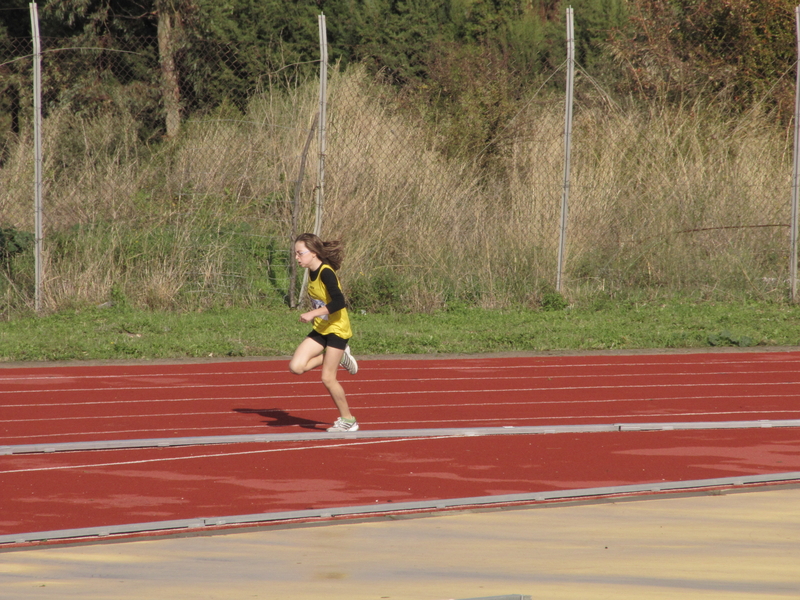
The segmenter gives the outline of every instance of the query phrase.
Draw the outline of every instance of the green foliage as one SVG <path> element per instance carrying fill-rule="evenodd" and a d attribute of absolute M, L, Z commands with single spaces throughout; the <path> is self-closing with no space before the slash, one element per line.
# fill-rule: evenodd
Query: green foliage
<path fill-rule="evenodd" d="M 26 231 L 22 231 L 14 227 L 2 227 L 0 230 L 0 265 L 10 279 L 13 279 L 12 266 L 12 260 L 16 256 L 31 249 L 34 243 L 34 234 Z"/>
<path fill-rule="evenodd" d="M 572 6 L 574 10 L 576 45 L 576 60 L 582 68 L 590 70 L 594 76 L 602 71 L 609 62 L 608 51 L 608 43 L 616 32 L 627 30 L 629 26 L 628 2 L 624 0 L 575 0 L 569 3 L 561 2 L 562 9 L 567 4 Z"/>
<path fill-rule="evenodd" d="M 43 37 L 74 37 L 88 41 L 98 41 L 109 37 L 124 39 L 139 36 L 154 36 L 156 29 L 156 18 L 159 10 L 165 9 L 172 0 L 142 0 L 138 2 L 131 2 L 127 0 L 49 0 L 42 5 L 39 11 L 41 33 Z M 191 0 L 179 3 L 188 9 L 191 5 Z"/>
<path fill-rule="evenodd" d="M 351 26 L 332 25 L 343 29 L 336 37 L 342 38 L 350 53 L 349 59 L 353 61 L 365 61 L 376 70 L 384 69 L 392 80 L 403 83 L 425 79 L 430 43 L 441 38 L 449 39 L 447 23 L 446 4 L 421 0 L 402 2 L 394 0 L 346 0 L 342 2 L 326 3 L 327 22 L 333 24 L 351 22 Z"/>
<path fill-rule="evenodd" d="M 558 311 L 566 309 L 569 305 L 569 303 L 562 294 L 554 290 L 553 290 L 542 293 L 541 304 L 543 310 L 552 311 Z"/>
<path fill-rule="evenodd" d="M 567 5 L 575 9 L 577 62 L 624 92 L 659 93 L 666 87 L 675 100 L 710 87 L 745 105 L 788 71 L 794 61 L 793 8 L 788 0 L 751 1 L 705 0 L 572 0 L 447 0 L 439 3 L 420 0 L 148 0 L 134 4 L 123 0 L 52 0 L 44 4 L 41 13 L 43 35 L 71 37 L 97 49 L 82 57 L 51 65 L 45 107 L 68 104 L 76 111 L 101 111 L 108 96 L 121 98 L 143 118 L 143 136 L 153 136 L 164 128 L 159 49 L 156 39 L 159 19 L 172 18 L 173 34 L 169 47 L 176 64 L 183 116 L 212 109 L 227 100 L 243 111 L 254 92 L 278 81 L 294 83 L 317 71 L 319 48 L 317 17 L 322 11 L 327 17 L 330 59 L 343 65 L 364 62 L 396 84 L 405 87 L 451 129 L 444 147 L 449 155 L 486 144 L 491 155 L 494 136 L 517 111 L 526 91 L 537 85 L 543 74 L 564 63 L 564 15 Z M 23 35 L 19 16 L 26 4 L 10 0 L 13 10 L 0 13 L 0 35 Z M 59 93 L 65 74 L 80 72 L 85 76 L 68 94 Z M 780 106 L 790 102 L 789 83 L 781 83 Z M 0 88 L 0 108 L 14 100 Z M 618 70 L 627 69 L 627 80 Z"/>
<path fill-rule="evenodd" d="M 707 335 L 707 339 L 710 346 L 730 346 L 747 347 L 755 345 L 754 340 L 750 337 L 745 335 L 741 336 L 737 336 L 726 330 L 725 330 L 719 333 Z"/>
<path fill-rule="evenodd" d="M 678 12 L 675 38 L 684 52 L 696 54 L 699 59 L 712 67 L 718 62 L 736 67 L 742 85 L 754 84 L 765 79 L 772 79 L 783 74 L 782 70 L 776 70 L 776 66 L 790 64 L 797 57 L 794 43 L 795 24 L 794 13 L 795 3 L 788 0 L 741 0 L 737 2 L 726 0 L 706 0 L 702 2 L 687 0 L 673 0 L 672 4 Z"/>
<path fill-rule="evenodd" d="M 518 110 L 517 101 L 521 98 L 522 91 L 512 77 L 503 57 L 497 50 L 490 47 L 468 46 L 451 43 L 440 45 L 433 54 L 428 66 L 429 80 L 423 90 L 444 133 L 442 148 L 443 153 L 452 157 L 480 154 L 484 165 L 489 165 L 492 159 L 500 151 L 497 145 L 499 133 Z"/>
<path fill-rule="evenodd" d="M 374 312 L 391 312 L 395 310 L 403 310 L 402 304 L 403 290 L 405 286 L 400 275 L 388 269 L 381 269 L 369 276 L 359 275 L 347 289 L 347 298 L 352 310 Z"/>
<path fill-rule="evenodd" d="M 248 0 L 229 0 L 225 2 L 214 0 L 196 0 L 197 11 L 187 30 L 180 57 L 180 62 L 185 104 L 198 110 L 205 111 L 218 105 L 226 99 L 233 102 L 240 110 L 244 110 L 248 100 L 257 90 L 266 88 L 272 80 L 295 80 L 318 70 L 319 40 L 317 20 L 319 9 L 313 2 L 270 0 L 255 2 Z M 342 50 L 332 45 L 330 59 L 334 61 L 341 56 Z"/>
<path fill-rule="evenodd" d="M 240 305 L 280 306 L 284 304 L 288 289 L 287 253 L 276 238 L 265 236 L 247 223 L 221 222 L 206 214 L 204 226 L 188 228 L 186 222 L 179 220 L 161 223 L 142 223 L 140 227 L 120 227 L 116 224 L 101 221 L 54 232 L 48 238 L 53 270 L 62 271 L 72 264 L 87 264 L 89 255 L 104 257 L 108 290 L 106 298 L 115 307 L 147 307 L 155 310 Z M 142 273 L 162 271 L 164 263 L 172 265 L 165 274 L 142 281 Z"/>
<path fill-rule="evenodd" d="M 3 10 L 0 10 L 0 41 L 4 41 L 10 38 L 16 38 L 30 36 L 30 16 L 29 2 L 26 0 L 4 0 L 3 5 Z"/>
<path fill-rule="evenodd" d="M 517 18 L 508 20 L 503 34 L 500 38 L 500 45 L 510 53 L 510 61 L 515 71 L 525 74 L 536 75 L 543 66 L 553 67 L 561 63 L 567 54 L 563 44 L 556 43 L 564 40 L 566 36 L 558 22 L 541 18 L 537 12 L 525 11 Z"/>
<path fill-rule="evenodd" d="M 109 301 L 112 306 L 122 309 L 130 308 L 130 303 L 122 287 L 119 283 L 114 283 L 111 288 Z"/>
<path fill-rule="evenodd" d="M 631 9 L 631 27 L 619 33 L 612 45 L 614 55 L 629 67 L 630 82 L 638 94 L 663 94 L 676 102 L 686 102 L 710 91 L 727 100 L 732 108 L 747 108 L 772 86 L 779 86 L 772 94 L 777 100 L 774 108 L 786 115 L 793 107 L 792 81 L 785 76 L 796 60 L 794 10 L 795 4 L 787 0 L 741 0 L 732 2 L 728 0 L 634 0 Z"/>

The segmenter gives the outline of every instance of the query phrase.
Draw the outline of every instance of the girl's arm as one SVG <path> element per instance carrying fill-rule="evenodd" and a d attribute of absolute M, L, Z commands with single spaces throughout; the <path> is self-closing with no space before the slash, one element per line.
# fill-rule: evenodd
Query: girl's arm
<path fill-rule="evenodd" d="M 323 269 L 320 276 L 332 300 L 326 306 L 328 312 L 322 314 L 332 314 L 344 308 L 346 304 L 344 296 L 340 286 L 338 278 L 333 270 L 329 269 Z"/>
<path fill-rule="evenodd" d="M 338 279 L 335 273 L 330 269 L 323 269 L 320 276 L 332 300 L 326 305 L 308 312 L 300 315 L 300 322 L 305 323 L 311 322 L 317 317 L 332 314 L 344 308 L 346 304 L 344 296 L 340 287 Z"/>
<path fill-rule="evenodd" d="M 308 312 L 304 313 L 300 315 L 300 323 L 308 323 L 313 321 L 317 317 L 318 317 L 330 314 L 327 305 Z"/>

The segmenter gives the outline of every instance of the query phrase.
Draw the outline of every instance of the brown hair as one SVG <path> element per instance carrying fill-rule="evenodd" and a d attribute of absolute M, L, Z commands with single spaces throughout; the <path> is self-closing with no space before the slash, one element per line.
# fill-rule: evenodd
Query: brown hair
<path fill-rule="evenodd" d="M 323 241 L 316 235 L 312 233 L 302 233 L 295 239 L 295 243 L 301 242 L 323 262 L 330 265 L 334 270 L 338 270 L 341 266 L 343 255 L 343 249 L 340 241 Z"/>

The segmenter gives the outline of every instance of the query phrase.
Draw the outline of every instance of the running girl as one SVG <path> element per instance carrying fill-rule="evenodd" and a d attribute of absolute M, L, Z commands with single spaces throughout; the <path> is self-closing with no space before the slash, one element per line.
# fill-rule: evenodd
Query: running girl
<path fill-rule="evenodd" d="M 295 257 L 300 267 L 309 269 L 309 283 L 308 290 L 313 309 L 300 315 L 300 323 L 313 323 L 313 330 L 298 346 L 290 362 L 289 368 L 292 373 L 299 375 L 322 365 L 322 380 L 339 412 L 340 416 L 327 432 L 356 432 L 360 427 L 351 413 L 342 387 L 337 380 L 337 369 L 340 364 L 346 368 L 350 374 L 356 374 L 358 367 L 356 360 L 351 354 L 348 341 L 353 336 L 343 294 L 335 271 L 341 266 L 342 248 L 338 241 L 324 242 L 315 234 L 305 233 L 297 237 L 295 243 Z"/>

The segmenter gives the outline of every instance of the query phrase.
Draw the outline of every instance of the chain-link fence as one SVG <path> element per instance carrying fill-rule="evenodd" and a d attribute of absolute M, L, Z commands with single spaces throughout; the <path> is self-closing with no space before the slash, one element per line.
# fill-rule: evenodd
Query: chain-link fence
<path fill-rule="evenodd" d="M 73 305 L 113 302 L 158 308 L 287 303 L 291 295 L 291 236 L 313 228 L 316 185 L 318 80 L 295 67 L 257 77 L 240 76 L 258 70 L 231 46 L 197 41 L 177 46 L 167 62 L 157 39 L 104 40 L 103 46 L 75 47 L 73 42 L 49 39 L 42 41 L 44 194 L 43 306 L 52 311 Z M 330 69 L 322 237 L 344 239 L 347 254 L 342 276 L 352 305 L 368 310 L 388 305 L 411 310 L 428 310 L 460 304 L 494 307 L 543 304 L 555 286 L 564 177 L 564 87 L 564 65 L 544 74 L 510 118 L 467 153 L 448 154 L 442 147 L 442 124 L 404 108 L 396 90 L 358 65 Z M 619 294 L 783 297 L 788 287 L 792 140 L 789 127 L 768 113 L 769 97 L 745 112 L 729 113 L 707 105 L 619 99 L 579 67 L 575 88 L 571 181 L 563 291 L 570 300 L 612 298 Z M 33 229 L 32 48 L 29 40 L 10 39 L 0 55 L 0 225 L 3 229 L 3 301 L 7 307 L 31 303 L 33 280 L 29 236 Z"/>
<path fill-rule="evenodd" d="M 168 132 L 171 87 L 158 58 L 157 39 L 133 39 L 126 44 L 108 41 L 108 47 L 69 47 L 66 40 L 42 39 L 44 197 L 44 306 L 53 309 L 76 303 L 128 302 L 156 307 L 225 305 L 240 302 L 281 302 L 289 286 L 285 268 L 291 233 L 291 204 L 299 156 L 313 112 L 297 105 L 305 99 L 303 90 L 292 94 L 272 90 L 268 81 L 248 91 L 232 89 L 221 103 L 209 100 L 225 82 L 228 70 L 236 67 L 236 53 L 230 48 L 203 42 L 181 57 L 182 69 L 215 70 L 214 80 L 195 75 L 193 83 L 181 80 L 178 104 L 180 130 Z M 31 49 L 28 41 L 12 40 L 3 57 L 3 99 L 12 117 L 3 123 L 1 224 L 9 231 L 33 231 L 33 165 Z M 6 277 L 8 299 L 31 301 L 30 251 L 15 257 L 15 277 Z"/>
<path fill-rule="evenodd" d="M 768 98 L 744 113 L 727 113 L 712 106 L 617 100 L 584 70 L 579 68 L 575 86 L 569 203 L 562 290 L 569 299 L 591 298 L 593 302 L 624 296 L 688 295 L 699 298 L 749 297 L 785 299 L 788 288 L 792 162 L 792 130 L 767 113 Z M 330 86 L 331 119 L 327 169 L 331 182 L 326 223 L 329 229 L 352 239 L 349 249 L 357 264 L 349 278 L 356 302 L 378 305 L 384 297 L 403 294 L 412 308 L 438 307 L 454 302 L 489 306 L 542 305 L 556 284 L 564 174 L 565 105 L 563 87 L 544 83 L 490 141 L 468 158 L 445 159 L 426 130 L 414 126 L 382 99 L 384 91 L 372 77 L 352 71 L 334 77 Z M 546 75 L 563 81 L 563 71 Z"/>

